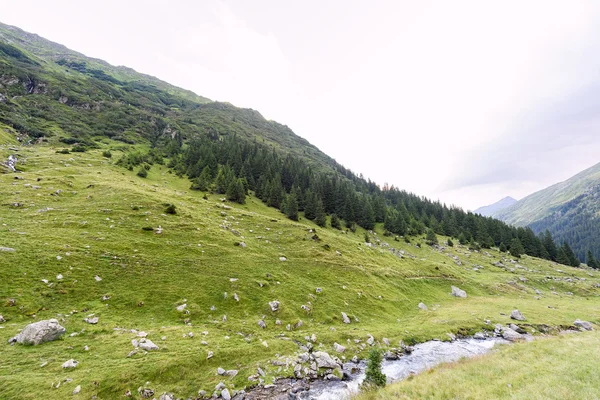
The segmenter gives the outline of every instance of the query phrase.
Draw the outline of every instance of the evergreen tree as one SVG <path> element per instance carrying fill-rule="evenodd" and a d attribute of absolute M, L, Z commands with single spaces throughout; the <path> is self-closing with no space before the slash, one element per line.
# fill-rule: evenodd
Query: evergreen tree
<path fill-rule="evenodd" d="M 305 197 L 305 205 L 304 214 L 306 218 L 310 220 L 314 220 L 316 216 L 317 202 L 317 200 L 314 192 L 310 189 L 309 188 L 306 192 Z"/>
<path fill-rule="evenodd" d="M 449 247 L 453 247 L 454 245 L 453 241 L 449 238 L 448 237 L 447 244 Z"/>
<path fill-rule="evenodd" d="M 429 228 L 431 229 L 428 229 L 426 237 L 426 242 L 430 245 L 432 246 L 438 244 L 438 240 L 436 235 L 433 229 Z"/>
<path fill-rule="evenodd" d="M 460 244 L 462 245 L 466 245 L 468 242 L 468 241 L 464 233 L 462 231 L 459 235 L 458 239 Z"/>
<path fill-rule="evenodd" d="M 341 229 L 341 225 L 339 217 L 335 213 L 331 215 L 331 224 L 332 228 L 337 229 Z"/>
<path fill-rule="evenodd" d="M 580 265 L 580 261 L 579 261 L 574 253 L 568 243 L 564 242 L 562 247 L 567 258 L 568 258 L 569 262 L 570 263 L 566 264 L 574 267 L 578 267 Z"/>
<path fill-rule="evenodd" d="M 593 253 L 589 250 L 588 249 L 587 256 L 587 265 L 591 268 L 597 269 L 599 267 L 598 264 L 597 260 L 594 258 Z"/>
<path fill-rule="evenodd" d="M 543 236 L 543 241 L 542 239 L 543 245 L 544 247 L 549 256 L 549 259 L 553 261 L 557 261 L 558 251 L 550 233 L 549 230 L 546 230 Z"/>
<path fill-rule="evenodd" d="M 369 351 L 367 363 L 367 367 L 365 371 L 365 378 L 364 383 L 367 387 L 370 385 L 382 387 L 386 385 L 386 375 L 382 373 L 381 368 L 382 358 L 382 351 L 376 348 L 373 348 Z"/>
<path fill-rule="evenodd" d="M 233 179 L 230 183 L 226 193 L 228 200 L 243 204 L 245 203 L 245 196 L 246 198 L 244 186 L 242 179 Z"/>
<path fill-rule="evenodd" d="M 315 223 L 320 226 L 325 228 L 326 224 L 326 215 L 324 209 L 323 204 L 320 199 L 319 201 L 318 199 L 316 206 L 315 217 Z"/>
<path fill-rule="evenodd" d="M 513 238 L 510 244 L 510 248 L 509 250 L 511 255 L 516 258 L 520 258 L 522 254 L 524 254 L 525 250 L 521 242 L 518 238 Z"/>
<path fill-rule="evenodd" d="M 207 164 L 204 168 L 199 176 L 195 179 L 193 181 L 191 188 L 194 190 L 207 191 L 212 183 L 212 174 L 209 166 Z"/>
<path fill-rule="evenodd" d="M 507 248 L 503 241 L 499 247 L 499 251 L 503 253 L 505 253 L 507 250 Z"/>
<path fill-rule="evenodd" d="M 220 167 L 215 181 L 216 187 L 216 192 L 220 194 L 225 194 L 234 180 L 233 172 L 229 166 L 225 165 Z"/>
<path fill-rule="evenodd" d="M 285 212 L 288 218 L 292 220 L 297 221 L 298 219 L 298 203 L 296 197 L 294 193 L 292 193 L 287 196 L 286 203 L 286 208 Z"/>
<path fill-rule="evenodd" d="M 562 245 L 559 249 L 558 247 L 557 257 L 556 262 L 557 262 L 563 265 L 570 265 L 570 261 L 571 262 L 568 256 L 565 251 L 564 247 Z"/>

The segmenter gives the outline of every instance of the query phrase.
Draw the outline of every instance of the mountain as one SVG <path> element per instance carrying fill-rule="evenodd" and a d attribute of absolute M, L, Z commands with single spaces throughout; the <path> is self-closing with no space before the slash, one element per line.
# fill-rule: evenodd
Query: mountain
<path fill-rule="evenodd" d="M 528 196 L 509 207 L 494 213 L 493 216 L 511 224 L 519 226 L 529 226 L 537 233 L 544 232 L 547 228 L 558 243 L 567 242 L 572 248 L 581 261 L 585 261 L 588 250 L 592 252 L 595 257 L 600 257 L 600 220 L 599 216 L 600 208 L 600 163 L 579 173 L 563 182 L 558 183 Z"/>
<path fill-rule="evenodd" d="M 479 214 L 483 216 L 492 216 L 502 210 L 512 205 L 518 201 L 510 196 L 508 196 L 491 205 L 481 207 L 472 212 L 476 213 L 474 214 Z"/>
<path fill-rule="evenodd" d="M 527 325 L 548 333 L 573 324 L 575 318 L 597 321 L 597 305 L 587 299 L 600 294 L 598 274 L 536 258 L 545 244 L 529 229 L 517 228 L 390 187 L 382 188 L 344 168 L 284 125 L 266 120 L 256 111 L 219 103 L 138 73 L 91 59 L 16 28 L 3 26 L 0 44 L 0 166 L 0 276 L 0 341 L 3 345 L 0 369 L 0 397 L 13 399 L 116 398 L 206 398 L 227 388 L 232 398 L 257 398 L 297 397 L 280 377 L 339 379 L 344 373 L 331 362 L 311 369 L 320 351 L 342 360 L 367 357 L 371 334 L 375 345 L 400 353 L 403 345 L 472 334 L 513 322 L 508 315 L 517 306 L 527 317 Z M 62 339 L 36 346 L 10 345 L 12 339 L 30 323 L 54 318 L 67 330 Z M 469 293 L 467 299 L 452 296 L 453 285 Z M 64 370 L 62 364 L 76 359 L 78 368 Z M 552 310 L 537 291 L 551 296 Z M 509 245 L 511 254 L 499 250 Z"/>

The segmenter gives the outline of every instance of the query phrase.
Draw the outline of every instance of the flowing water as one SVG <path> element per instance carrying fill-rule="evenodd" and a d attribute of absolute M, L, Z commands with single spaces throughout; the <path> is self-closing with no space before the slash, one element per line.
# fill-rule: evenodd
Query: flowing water
<path fill-rule="evenodd" d="M 382 362 L 382 371 L 387 377 L 387 384 L 405 379 L 411 375 L 416 374 L 442 363 L 458 361 L 462 358 L 468 358 L 487 353 L 497 344 L 509 342 L 498 338 L 484 340 L 468 339 L 457 340 L 453 342 L 430 341 L 414 346 L 414 350 L 411 354 L 403 356 L 398 360 Z M 301 399 L 320 400 L 345 400 L 350 399 L 352 395 L 358 393 L 360 385 L 365 377 L 364 368 L 366 364 L 360 363 L 358 372 L 352 375 L 350 380 L 341 382 L 321 381 L 312 382 L 310 390 L 302 394 Z"/>

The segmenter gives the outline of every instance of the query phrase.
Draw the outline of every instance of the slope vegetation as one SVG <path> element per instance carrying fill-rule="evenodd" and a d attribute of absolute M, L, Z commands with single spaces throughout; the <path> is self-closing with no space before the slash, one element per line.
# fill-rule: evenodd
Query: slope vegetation
<path fill-rule="evenodd" d="M 460 246 L 450 248 L 426 246 L 422 237 L 413 237 L 410 243 L 383 236 L 380 224 L 370 235 L 373 244 L 364 243 L 365 231 L 359 228 L 356 233 L 320 227 L 302 217 L 297 223 L 283 218 L 280 212 L 249 196 L 245 205 L 221 202 L 220 196 L 189 190 L 189 181 L 170 174 L 165 166 L 154 165 L 145 180 L 103 158 L 101 149 L 81 153 L 57 154 L 54 147 L 21 147 L 18 152 L 22 173 L 0 175 L 0 246 L 16 250 L 2 252 L 0 259 L 0 311 L 6 322 L 0 325 L 0 340 L 5 342 L 30 322 L 55 317 L 68 329 L 63 339 L 38 346 L 5 345 L 0 370 L 2 397 L 14 399 L 66 398 L 78 384 L 82 387 L 79 397 L 116 398 L 141 386 L 183 397 L 194 396 L 201 388 L 210 393 L 221 380 L 232 392 L 255 384 L 247 379 L 261 367 L 265 372 L 265 384 L 294 373 L 291 364 L 275 365 L 270 362 L 297 353 L 306 336 L 316 335 L 315 348 L 333 353 L 334 342 L 346 344 L 345 358 L 365 352 L 354 340 L 364 341 L 370 333 L 381 343 L 384 336 L 394 343 L 448 338 L 448 333 L 469 334 L 495 323 L 508 323 L 511 309 L 518 308 L 526 315 L 528 330 L 544 330 L 546 326 L 569 326 L 577 317 L 598 323 L 598 274 L 586 270 L 569 268 L 525 256 L 517 262 L 493 249 L 479 252 Z M 138 331 L 144 331 L 161 349 L 127 357 Z M 450 296 L 451 284 L 468 291 L 467 300 Z M 239 370 L 235 377 L 217 376 L 217 367 Z M 80 362 L 75 370 L 64 370 L 61 363 L 72 358 Z M 93 314 L 100 319 L 95 326 L 83 321 Z M 272 312 L 268 302 L 280 301 L 279 311 Z M 176 205 L 176 214 L 166 213 L 167 203 Z M 108 145 L 116 158 L 119 145 L 114 142 Z M 348 313 L 352 323 L 343 324 L 341 313 Z M 428 312 L 416 307 L 421 301 L 429 306 Z M 12 153 L 3 145 L 0 158 Z M 266 330 L 257 326 L 260 319 L 266 322 Z M 186 312 L 175 309 L 186 303 Z"/>

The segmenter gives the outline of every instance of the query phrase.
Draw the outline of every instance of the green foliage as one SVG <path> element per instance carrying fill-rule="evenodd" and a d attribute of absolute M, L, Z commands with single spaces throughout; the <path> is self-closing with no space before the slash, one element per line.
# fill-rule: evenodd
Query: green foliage
<path fill-rule="evenodd" d="M 240 204 L 245 204 L 246 195 L 242 179 L 237 179 L 232 179 L 228 187 L 226 194 L 228 200 L 236 202 Z"/>
<path fill-rule="evenodd" d="M 102 156 L 106 158 L 112 158 L 112 153 L 108 150 L 106 150 L 102 152 Z"/>
<path fill-rule="evenodd" d="M 427 244 L 428 244 L 431 246 L 438 244 L 438 240 L 437 236 L 433 230 L 434 229 L 430 229 L 427 231 L 426 240 Z"/>
<path fill-rule="evenodd" d="M 368 352 L 367 365 L 365 372 L 365 378 L 364 382 L 368 385 L 372 385 L 376 387 L 381 387 L 385 386 L 386 382 L 386 375 L 382 373 L 381 369 L 381 365 L 383 358 L 381 349 L 373 348 Z"/>
<path fill-rule="evenodd" d="M 503 241 L 499 247 L 499 251 L 503 253 L 507 252 L 508 249 L 507 248 Z"/>
<path fill-rule="evenodd" d="M 293 221 L 297 221 L 298 219 L 298 202 L 294 193 L 292 193 L 287 196 L 286 203 L 286 208 L 285 212 L 287 217 Z"/>
<path fill-rule="evenodd" d="M 165 209 L 165 213 L 168 214 L 173 215 L 177 214 L 176 207 L 174 204 L 168 204 Z"/>
<path fill-rule="evenodd" d="M 316 205 L 315 218 L 315 223 L 321 227 L 325 227 L 326 225 L 326 217 L 322 202 L 318 200 Z"/>
<path fill-rule="evenodd" d="M 589 250 L 588 249 L 587 258 L 587 265 L 591 268 L 597 269 L 600 268 L 600 265 L 593 255 L 593 253 Z"/>
<path fill-rule="evenodd" d="M 213 179 L 210 167 L 208 165 L 204 167 L 201 173 L 197 178 L 192 181 L 191 189 L 195 190 L 206 191 L 210 188 Z"/>
<path fill-rule="evenodd" d="M 148 174 L 147 169 L 143 167 L 142 167 L 138 170 L 137 175 L 138 176 L 142 178 L 146 178 Z"/>
<path fill-rule="evenodd" d="M 331 227 L 335 229 L 341 229 L 341 222 L 338 216 L 335 213 L 331 215 L 331 219 L 330 224 L 331 222 Z"/>
<path fill-rule="evenodd" d="M 523 246 L 521 242 L 518 238 L 513 238 L 510 243 L 510 247 L 509 249 L 510 253 L 513 257 L 520 258 L 523 254 L 525 251 Z"/>
<path fill-rule="evenodd" d="M 453 247 L 454 245 L 453 240 L 452 242 L 451 238 L 448 238 L 447 243 L 447 244 L 449 247 Z"/>

